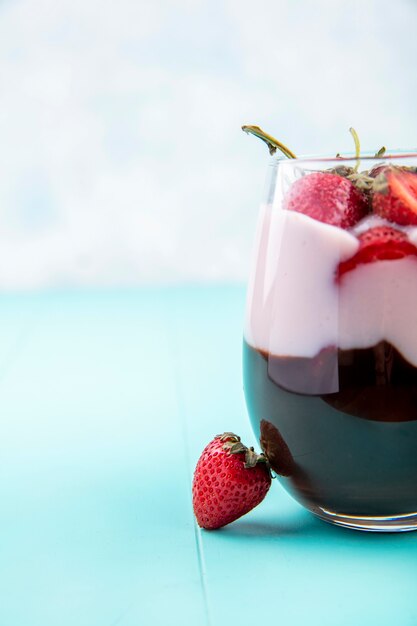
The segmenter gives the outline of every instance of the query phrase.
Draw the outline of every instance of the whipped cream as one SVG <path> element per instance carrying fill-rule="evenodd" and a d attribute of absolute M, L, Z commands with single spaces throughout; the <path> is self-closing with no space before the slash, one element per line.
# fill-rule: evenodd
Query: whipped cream
<path fill-rule="evenodd" d="M 320 222 L 300 213 L 278 209 L 264 204 L 261 211 L 255 243 L 255 257 L 249 282 L 247 309 L 244 334 L 247 342 L 254 347 L 278 356 L 314 357 L 324 347 L 337 346 L 343 349 L 368 348 L 385 339 L 394 345 L 410 363 L 417 367 L 417 257 L 412 256 L 397 260 L 389 260 L 359 265 L 353 270 L 344 274 L 338 283 L 335 278 L 339 263 L 353 256 L 360 245 L 355 235 L 337 227 Z M 410 240 L 417 242 L 417 228 L 412 228 L 409 233 Z M 364 228 L 373 226 L 371 217 Z"/>

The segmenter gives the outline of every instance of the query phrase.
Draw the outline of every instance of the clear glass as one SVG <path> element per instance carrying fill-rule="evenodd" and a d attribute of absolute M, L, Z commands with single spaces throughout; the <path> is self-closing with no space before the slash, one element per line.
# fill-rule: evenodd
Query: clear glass
<path fill-rule="evenodd" d="M 338 267 L 355 253 L 360 232 L 372 226 L 373 217 L 366 217 L 350 230 L 329 225 L 283 207 L 283 201 L 290 187 L 297 179 L 310 173 L 342 166 L 355 166 L 356 159 L 312 158 L 290 160 L 272 159 L 264 202 L 261 206 L 251 274 L 248 289 L 243 351 L 244 392 L 252 426 L 269 456 L 282 484 L 294 498 L 322 520 L 350 528 L 377 531 L 399 531 L 417 529 L 417 256 L 379 260 L 359 265 L 339 278 Z M 417 154 L 397 152 L 380 158 L 361 156 L 360 170 L 369 170 L 384 163 L 417 167 Z M 415 226 L 400 228 L 417 246 L 417 230 Z"/>

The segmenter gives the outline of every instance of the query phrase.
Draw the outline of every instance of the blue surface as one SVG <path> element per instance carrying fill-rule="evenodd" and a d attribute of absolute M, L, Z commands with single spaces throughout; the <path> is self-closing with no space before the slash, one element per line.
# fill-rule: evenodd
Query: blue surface
<path fill-rule="evenodd" d="M 356 624 L 413 626 L 417 623 L 416 578 L 417 534 L 373 535 L 335 528 L 313 518 L 274 483 L 266 500 L 252 513 L 219 532 L 200 531 L 194 524 L 190 494 L 192 471 L 201 450 L 212 436 L 224 430 L 236 430 L 247 443 L 255 443 L 246 417 L 241 380 L 241 333 L 245 293 L 240 287 L 150 289 L 133 292 L 70 293 L 0 297 L 0 391 L 1 441 L 0 626 L 152 626 L 250 624 L 256 619 L 278 624 L 319 626 Z"/>

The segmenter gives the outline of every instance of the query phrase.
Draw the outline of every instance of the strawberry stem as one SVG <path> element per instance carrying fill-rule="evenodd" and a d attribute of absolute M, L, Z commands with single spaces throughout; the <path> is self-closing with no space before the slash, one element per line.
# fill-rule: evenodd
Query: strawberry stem
<path fill-rule="evenodd" d="M 386 147 L 384 146 L 382 146 L 375 155 L 376 158 L 382 157 L 385 153 L 386 151 Z"/>
<path fill-rule="evenodd" d="M 287 158 L 291 158 L 293 159 L 297 158 L 295 154 L 281 142 L 261 129 L 259 126 L 251 125 L 243 125 L 242 130 L 248 134 L 251 134 L 265 142 L 267 144 L 269 151 L 271 155 L 275 154 L 276 150 L 279 149 Z"/>
<path fill-rule="evenodd" d="M 354 170 L 356 172 L 358 171 L 360 163 L 360 143 L 359 138 L 357 133 L 353 127 L 352 127 L 348 129 L 353 138 L 355 146 L 355 154 L 357 161 Z"/>
<path fill-rule="evenodd" d="M 254 467 L 259 463 L 265 463 L 269 471 L 269 461 L 264 453 L 258 454 L 255 452 L 253 447 L 249 448 L 242 443 L 239 436 L 231 432 L 226 432 L 221 435 L 216 436 L 220 441 L 224 442 L 222 448 L 232 454 L 244 453 L 245 457 L 244 466 L 246 470 Z"/>

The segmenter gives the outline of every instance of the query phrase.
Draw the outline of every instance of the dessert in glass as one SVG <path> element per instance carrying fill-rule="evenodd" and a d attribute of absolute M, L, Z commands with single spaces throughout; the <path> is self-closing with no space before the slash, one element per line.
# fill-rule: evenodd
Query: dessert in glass
<path fill-rule="evenodd" d="M 349 528 L 378 531 L 412 530 L 417 528 L 417 153 L 395 153 L 349 157 L 272 159 L 265 201 L 261 207 L 251 276 L 248 289 L 243 352 L 244 392 L 252 425 L 281 483 L 293 497 L 321 519 Z"/>

